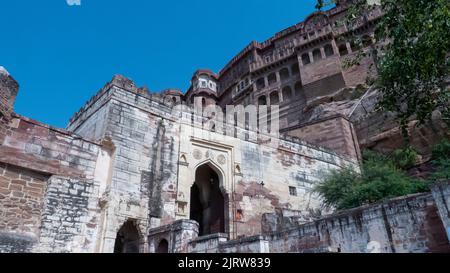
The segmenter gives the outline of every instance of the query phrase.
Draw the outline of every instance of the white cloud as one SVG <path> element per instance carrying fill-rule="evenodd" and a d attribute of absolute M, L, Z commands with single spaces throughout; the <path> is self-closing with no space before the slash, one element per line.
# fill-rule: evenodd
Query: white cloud
<path fill-rule="evenodd" d="M 66 0 L 67 4 L 71 6 L 77 5 L 78 6 L 82 5 L 81 4 L 81 0 Z"/>

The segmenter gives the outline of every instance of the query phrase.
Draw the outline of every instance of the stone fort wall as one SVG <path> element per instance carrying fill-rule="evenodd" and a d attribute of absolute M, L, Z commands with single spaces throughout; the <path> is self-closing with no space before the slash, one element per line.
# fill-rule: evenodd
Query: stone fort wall
<path fill-rule="evenodd" d="M 110 138 L 115 147 L 113 168 L 107 190 L 105 214 L 115 216 L 105 221 L 105 247 L 113 247 L 118 228 L 129 218 L 139 224 L 139 228 L 144 234 L 149 229 L 169 224 L 176 220 L 189 219 L 189 202 L 190 190 L 195 180 L 195 170 L 202 164 L 215 165 L 223 177 L 223 192 L 227 199 L 226 232 L 234 236 L 251 235 L 260 233 L 261 215 L 265 212 L 273 212 L 275 208 L 281 206 L 303 211 L 305 217 L 309 218 L 309 209 L 316 209 L 319 204 L 317 197 L 313 196 L 310 191 L 315 182 L 319 181 L 328 170 L 356 164 L 356 160 L 338 155 L 332 151 L 299 141 L 273 139 L 270 143 L 262 145 L 257 139 L 251 142 L 204 130 L 193 123 L 190 115 L 181 118 L 175 115 L 184 114 L 175 112 L 159 98 L 141 94 L 134 88 L 130 88 L 133 84 L 123 84 L 124 78 L 116 77 L 71 121 L 69 129 L 85 137 Z M 289 194 L 293 187 L 296 192 L 295 196 Z M 144 240 L 141 247 L 148 247 Z"/>
<path fill-rule="evenodd" d="M 350 30 L 336 22 L 345 14 L 347 5 L 343 2 L 335 8 L 325 12 L 315 13 L 302 22 L 283 31 L 263 43 L 253 42 L 240 53 L 218 74 L 205 70 L 197 71 L 193 78 L 193 84 L 186 94 L 176 90 L 168 90 L 160 94 L 153 94 L 123 76 L 116 76 L 99 91 L 70 121 L 67 130 L 58 129 L 12 113 L 19 84 L 5 71 L 0 72 L 0 252 L 263 252 L 366 252 L 368 243 L 376 239 L 378 250 L 384 252 L 426 252 L 447 251 L 448 241 L 445 232 L 448 228 L 448 187 L 443 186 L 429 194 L 396 200 L 377 206 L 362 208 L 317 220 L 320 199 L 310 190 L 330 171 L 348 166 L 358 169 L 360 134 L 356 133 L 350 118 L 355 101 L 342 103 L 334 100 L 347 99 L 368 74 L 371 61 L 365 58 L 359 67 L 343 69 L 344 58 L 352 58 L 358 50 L 369 50 L 374 25 L 381 14 L 378 10 L 368 15 L 368 20 Z M 207 105 L 278 105 L 283 136 L 249 130 L 242 124 L 229 125 L 237 137 L 202 128 L 204 120 L 188 112 L 176 110 L 178 104 L 192 105 L 196 100 Z M 191 219 L 193 185 L 201 178 L 198 173 L 205 166 L 218 177 L 210 183 L 216 183 L 222 197 L 224 215 L 219 224 L 224 226 L 220 231 L 202 237 L 201 231 L 205 224 Z M 359 49 L 347 38 L 350 31 L 365 37 L 365 46 Z"/>
<path fill-rule="evenodd" d="M 204 130 L 182 118 L 175 116 L 170 107 L 159 97 L 153 97 L 135 87 L 132 82 L 122 77 L 115 77 L 72 119 L 68 131 L 54 128 L 12 113 L 10 120 L 1 123 L 7 130 L 0 147 L 2 216 L 1 228 L 2 240 L 2 252 L 113 252 L 117 236 L 124 223 L 131 221 L 139 232 L 139 251 L 149 251 L 149 246 L 146 235 L 151 229 L 172 223 L 177 220 L 188 219 L 189 193 L 196 166 L 207 163 L 216 166 L 222 176 L 222 187 L 226 200 L 226 232 L 233 237 L 253 235 L 261 232 L 260 223 L 262 214 L 273 212 L 277 206 L 302 211 L 306 221 L 310 218 L 309 209 L 317 208 L 319 201 L 309 192 L 313 184 L 321 179 L 326 171 L 348 165 L 357 165 L 355 160 L 340 156 L 333 152 L 295 139 L 274 139 L 263 145 L 256 139 L 251 142 Z"/>
<path fill-rule="evenodd" d="M 169 244 L 170 252 L 219 253 L 364 253 L 445 253 L 450 251 L 448 226 L 450 197 L 449 193 L 450 183 L 434 186 L 432 193 L 421 194 L 398 198 L 378 204 L 345 211 L 308 223 L 303 223 L 290 211 L 279 211 L 273 214 L 265 214 L 262 223 L 263 234 L 230 240 L 224 235 L 195 237 L 198 227 L 185 221 L 185 231 L 191 231 L 190 236 L 181 244 L 185 248 L 172 248 L 173 244 Z M 159 229 L 149 235 L 150 242 L 155 245 L 169 236 L 170 225 Z"/>

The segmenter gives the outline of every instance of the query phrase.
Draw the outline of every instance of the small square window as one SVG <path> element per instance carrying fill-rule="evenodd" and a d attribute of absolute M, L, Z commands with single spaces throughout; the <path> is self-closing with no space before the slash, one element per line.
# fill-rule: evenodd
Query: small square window
<path fill-rule="evenodd" d="M 289 187 L 289 192 L 291 196 L 297 196 L 297 191 L 296 187 Z"/>

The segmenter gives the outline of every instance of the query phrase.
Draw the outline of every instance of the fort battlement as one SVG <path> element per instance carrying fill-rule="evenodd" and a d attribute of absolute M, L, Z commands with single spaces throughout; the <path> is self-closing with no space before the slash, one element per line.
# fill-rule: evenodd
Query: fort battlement
<path fill-rule="evenodd" d="M 122 76 L 115 76 L 112 81 L 108 83 L 94 96 L 89 101 L 71 120 L 68 128 L 75 131 L 86 122 L 88 121 L 93 114 L 112 97 L 116 98 L 128 103 L 133 106 L 158 116 L 175 121 L 177 117 L 185 115 L 186 113 L 177 111 L 173 111 L 173 105 L 170 104 L 171 100 L 164 99 L 164 96 L 169 96 L 180 94 L 175 90 L 162 92 L 162 95 L 157 94 L 156 96 L 152 94 L 140 92 L 133 81 Z M 271 142 L 279 142 L 279 140 L 291 143 L 287 145 L 283 145 L 283 149 L 288 149 L 294 152 L 299 152 L 305 155 L 305 148 L 324 153 L 329 156 L 322 156 L 317 159 L 325 160 L 329 157 L 338 158 L 351 164 L 357 163 L 356 159 L 343 154 L 339 154 L 335 151 L 322 146 L 307 142 L 297 137 L 286 134 L 275 136 L 272 134 L 257 132 L 257 130 L 246 129 L 243 125 L 232 125 L 234 131 L 238 132 L 242 135 L 247 134 L 252 134 L 259 135 L 265 139 L 272 139 Z M 189 112 L 187 117 L 182 118 L 183 122 L 189 124 L 195 128 L 212 132 L 217 134 L 216 130 L 205 128 L 204 123 L 208 120 L 201 116 L 198 116 L 194 113 Z M 131 96 L 115 94 L 114 87 L 120 88 L 124 92 L 129 93 Z M 258 137 L 252 138 L 242 139 L 249 142 L 260 143 L 261 139 Z M 226 127 L 224 130 L 223 134 L 226 134 Z M 331 163 L 336 164 L 335 160 Z M 317 158 L 317 152 L 314 156 Z"/>
<path fill-rule="evenodd" d="M 100 100 L 106 100 L 111 90 L 115 87 L 137 95 L 137 96 L 148 100 L 148 105 L 154 106 L 158 105 L 168 111 L 171 101 L 167 100 L 163 100 L 169 96 L 173 95 L 174 90 L 164 90 L 161 94 L 157 93 L 151 93 L 147 87 L 137 87 L 135 83 L 132 80 L 121 75 L 115 75 L 111 81 L 106 84 L 87 102 L 85 104 L 78 112 L 73 115 L 68 124 L 68 128 L 72 128 L 75 123 L 80 123 L 82 119 L 86 119 L 86 115 L 89 115 L 90 111 L 95 111 L 94 106 L 97 105 Z"/>

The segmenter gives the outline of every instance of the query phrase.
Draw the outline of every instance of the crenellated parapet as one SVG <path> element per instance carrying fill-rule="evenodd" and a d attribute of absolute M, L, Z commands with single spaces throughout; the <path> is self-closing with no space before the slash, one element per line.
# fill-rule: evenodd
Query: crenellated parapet
<path fill-rule="evenodd" d="M 98 108 L 112 97 L 116 91 L 120 90 L 131 95 L 130 96 L 139 98 L 147 104 L 145 107 L 151 107 L 156 105 L 160 108 L 164 108 L 167 110 L 175 104 L 173 97 L 179 97 L 179 101 L 183 100 L 181 91 L 173 89 L 164 91 L 160 93 L 151 93 L 147 87 L 138 87 L 132 80 L 121 75 L 115 75 L 110 82 L 106 83 L 78 112 L 73 115 L 69 122 L 68 128 L 72 130 L 85 121 L 92 114 L 98 110 Z M 138 103 L 138 100 L 134 101 Z"/>

